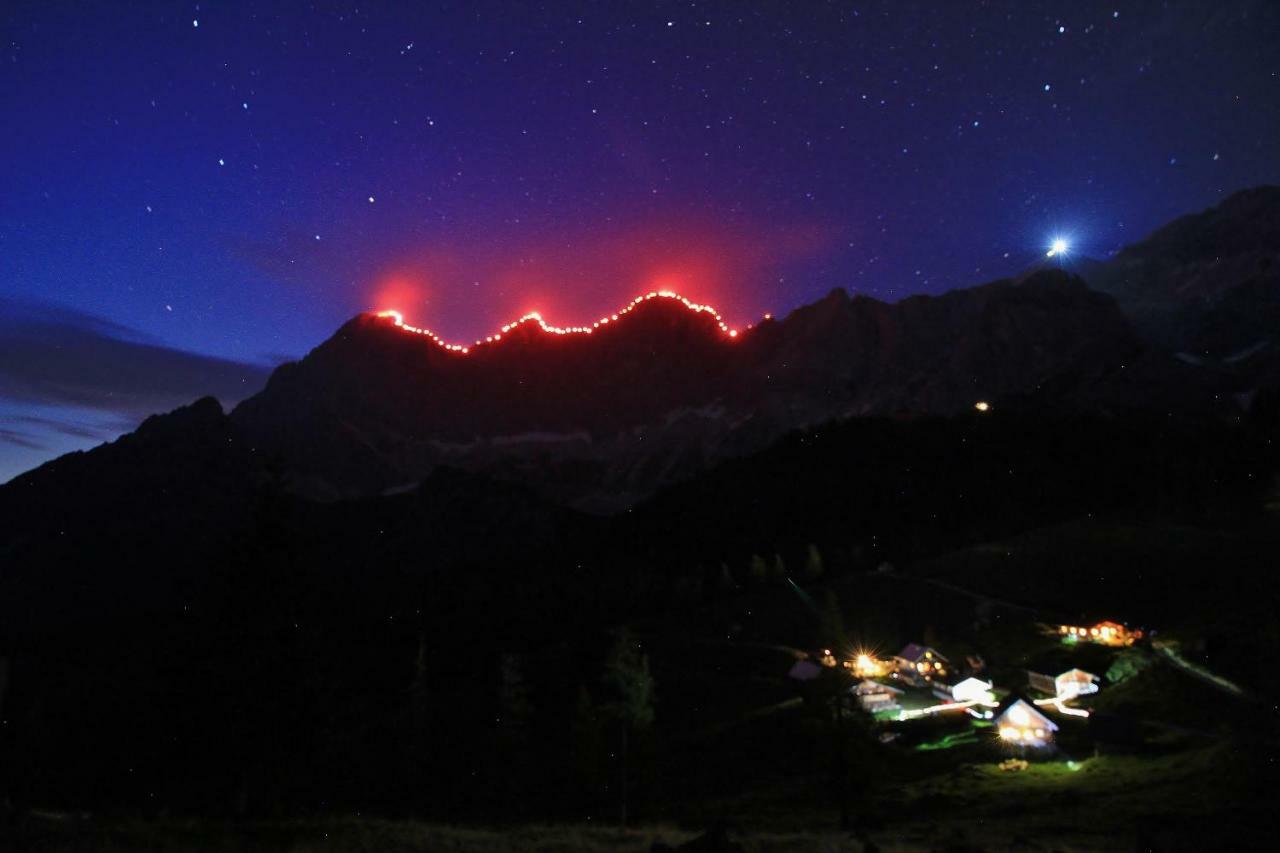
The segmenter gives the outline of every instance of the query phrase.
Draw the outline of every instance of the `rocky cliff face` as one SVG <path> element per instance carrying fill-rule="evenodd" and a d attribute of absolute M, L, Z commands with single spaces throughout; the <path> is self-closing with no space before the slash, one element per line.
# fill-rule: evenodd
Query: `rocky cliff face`
<path fill-rule="evenodd" d="M 1280 187 L 1263 187 L 1237 192 L 1212 209 L 1179 218 L 1085 274 L 1092 287 L 1112 295 L 1144 334 L 1162 346 L 1204 357 L 1224 358 L 1276 336 L 1280 318 Z"/>
<path fill-rule="evenodd" d="M 1155 404 L 1178 408 L 1215 396 L 1237 411 L 1252 409 L 1256 401 L 1280 398 L 1280 187 L 1265 186 L 1238 192 L 1211 209 L 1177 219 L 1103 263 L 1079 271 L 1093 288 L 1113 296 L 1151 350 L 1129 375 L 1123 395 L 1138 393 Z"/>
<path fill-rule="evenodd" d="M 1019 283 L 999 282 L 938 297 L 916 297 L 893 305 L 837 292 L 778 321 L 765 321 L 731 339 L 710 315 L 689 310 L 676 299 L 654 299 L 593 334 L 555 335 L 531 323 L 465 354 L 449 351 L 376 315 L 358 316 L 300 362 L 279 368 L 263 392 L 236 408 L 231 421 L 258 452 L 280 461 L 303 491 L 318 495 L 370 494 L 415 482 L 437 465 L 446 464 L 531 482 L 568 502 L 597 509 L 615 508 L 718 460 L 762 447 L 789 429 L 835 418 L 867 414 L 949 414 L 972 408 L 975 402 L 1031 392 L 1047 381 L 1088 374 L 1127 359 L 1139 345 L 1113 302 L 1061 271 L 1046 271 Z"/>

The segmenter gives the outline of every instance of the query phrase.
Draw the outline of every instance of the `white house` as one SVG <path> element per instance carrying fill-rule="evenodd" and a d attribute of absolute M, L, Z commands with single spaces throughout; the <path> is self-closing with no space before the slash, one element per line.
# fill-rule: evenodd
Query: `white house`
<path fill-rule="evenodd" d="M 1018 698 L 1009 705 L 996 719 L 997 730 L 1002 741 L 1014 745 L 1030 747 L 1045 747 L 1051 745 L 1058 726 L 1026 700 Z"/>
<path fill-rule="evenodd" d="M 1099 680 L 1098 676 L 1077 668 L 1073 668 L 1057 676 L 1054 680 L 1056 694 L 1059 699 L 1068 699 L 1097 692 Z"/>
<path fill-rule="evenodd" d="M 993 684 L 976 678 L 970 677 L 959 682 L 950 688 L 951 697 L 957 702 L 967 702 L 994 703 L 994 695 L 992 691 Z"/>
<path fill-rule="evenodd" d="M 1040 672 L 1028 671 L 1028 683 L 1034 689 L 1042 693 L 1062 699 L 1070 699 L 1096 692 L 1098 688 L 1099 676 L 1074 667 L 1054 677 Z"/>

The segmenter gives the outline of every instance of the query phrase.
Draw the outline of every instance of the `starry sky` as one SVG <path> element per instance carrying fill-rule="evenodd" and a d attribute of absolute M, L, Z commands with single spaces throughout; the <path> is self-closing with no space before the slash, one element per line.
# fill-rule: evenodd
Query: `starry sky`
<path fill-rule="evenodd" d="M 562 325 L 591 321 L 644 291 L 665 286 L 714 305 L 735 325 L 810 302 L 835 287 L 887 299 L 966 286 L 1017 272 L 1042 257 L 1052 236 L 1069 235 L 1074 253 L 1103 257 L 1178 214 L 1202 209 L 1241 187 L 1280 182 L 1280 7 L 1273 2 L 833 2 L 383 3 L 97 3 L 9 0 L 0 11 L 0 350 L 0 481 L 55 455 L 118 435 L 146 416 L 212 392 L 228 404 L 258 389 L 272 365 L 304 354 L 360 310 L 391 308 L 453 340 L 468 341 L 531 309 Z"/>

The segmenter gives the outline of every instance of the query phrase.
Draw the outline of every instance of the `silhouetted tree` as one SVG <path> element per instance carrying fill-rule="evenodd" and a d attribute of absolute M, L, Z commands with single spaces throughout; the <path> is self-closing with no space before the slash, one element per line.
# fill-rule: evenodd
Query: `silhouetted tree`
<path fill-rule="evenodd" d="M 573 768 L 579 791 L 578 801 L 584 805 L 598 802 L 604 779 L 602 773 L 603 737 L 600 716 L 588 690 L 584 684 L 579 690 L 575 706 L 572 733 Z"/>
<path fill-rule="evenodd" d="M 622 629 L 618 634 L 615 644 L 606 663 L 603 683 L 611 698 L 605 708 L 619 722 L 620 738 L 620 824 L 626 827 L 628 816 L 628 785 L 630 740 L 633 733 L 647 729 L 654 720 L 654 683 L 650 670 L 648 657 L 641 650 L 640 644 L 628 630 Z"/>
<path fill-rule="evenodd" d="M 503 813 L 519 816 L 529 798 L 521 795 L 525 784 L 534 777 L 529 730 L 533 713 L 533 707 L 524 672 L 524 661 L 519 655 L 508 653 L 502 655 L 499 668 L 500 676 L 498 709 L 493 753 L 494 763 L 489 772 L 493 781 L 491 789 L 503 804 Z"/>
<path fill-rule="evenodd" d="M 843 613 L 837 596 L 832 590 L 828 589 L 824 591 L 819 612 L 819 624 L 822 642 L 826 643 L 833 649 L 843 652 L 848 646 L 843 619 Z"/>
<path fill-rule="evenodd" d="M 824 573 L 824 567 L 822 555 L 816 545 L 810 544 L 807 550 L 806 560 L 804 574 L 804 579 L 811 582 L 820 578 Z"/>
<path fill-rule="evenodd" d="M 737 584 L 727 564 L 721 562 L 718 579 L 718 591 L 722 593 L 732 592 L 737 589 Z"/>
<path fill-rule="evenodd" d="M 1109 682 L 1118 683 L 1133 677 L 1152 665 L 1152 658 L 1141 650 L 1127 649 L 1116 656 L 1113 662 L 1106 672 L 1106 677 Z"/>
<path fill-rule="evenodd" d="M 522 728 L 527 724 L 532 712 L 532 705 L 529 690 L 525 680 L 521 657 L 515 654 L 503 654 L 501 664 L 500 717 L 500 724 L 513 728 Z"/>
<path fill-rule="evenodd" d="M 780 584 L 786 583 L 788 577 L 784 560 L 780 554 L 775 554 L 770 574 L 770 579 L 773 583 Z"/>

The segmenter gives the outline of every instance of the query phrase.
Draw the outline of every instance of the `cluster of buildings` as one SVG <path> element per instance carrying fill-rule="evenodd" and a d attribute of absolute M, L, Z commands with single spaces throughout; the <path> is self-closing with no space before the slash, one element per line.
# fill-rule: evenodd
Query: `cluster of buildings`
<path fill-rule="evenodd" d="M 1044 748 L 1052 746 L 1059 727 L 1042 709 L 1050 708 L 1062 715 L 1088 717 L 1089 711 L 1067 704 L 1099 690 L 1100 677 L 1075 666 L 1059 672 L 1049 666 L 1027 671 L 1027 696 L 1011 692 L 1000 699 L 992 681 L 983 678 L 987 664 L 978 656 L 969 656 L 957 665 L 935 648 L 911 642 L 894 656 L 883 659 L 864 651 L 840 662 L 826 649 L 813 666 L 814 676 L 823 667 L 842 666 L 857 680 L 849 692 L 859 708 L 880 718 L 901 721 L 921 718 L 937 713 L 962 712 L 981 720 L 992 722 L 1002 742 L 1019 747 Z M 1112 647 L 1129 647 L 1143 635 L 1119 623 L 1106 621 L 1087 626 L 1057 625 L 1058 633 L 1066 643 L 1089 642 Z"/>

